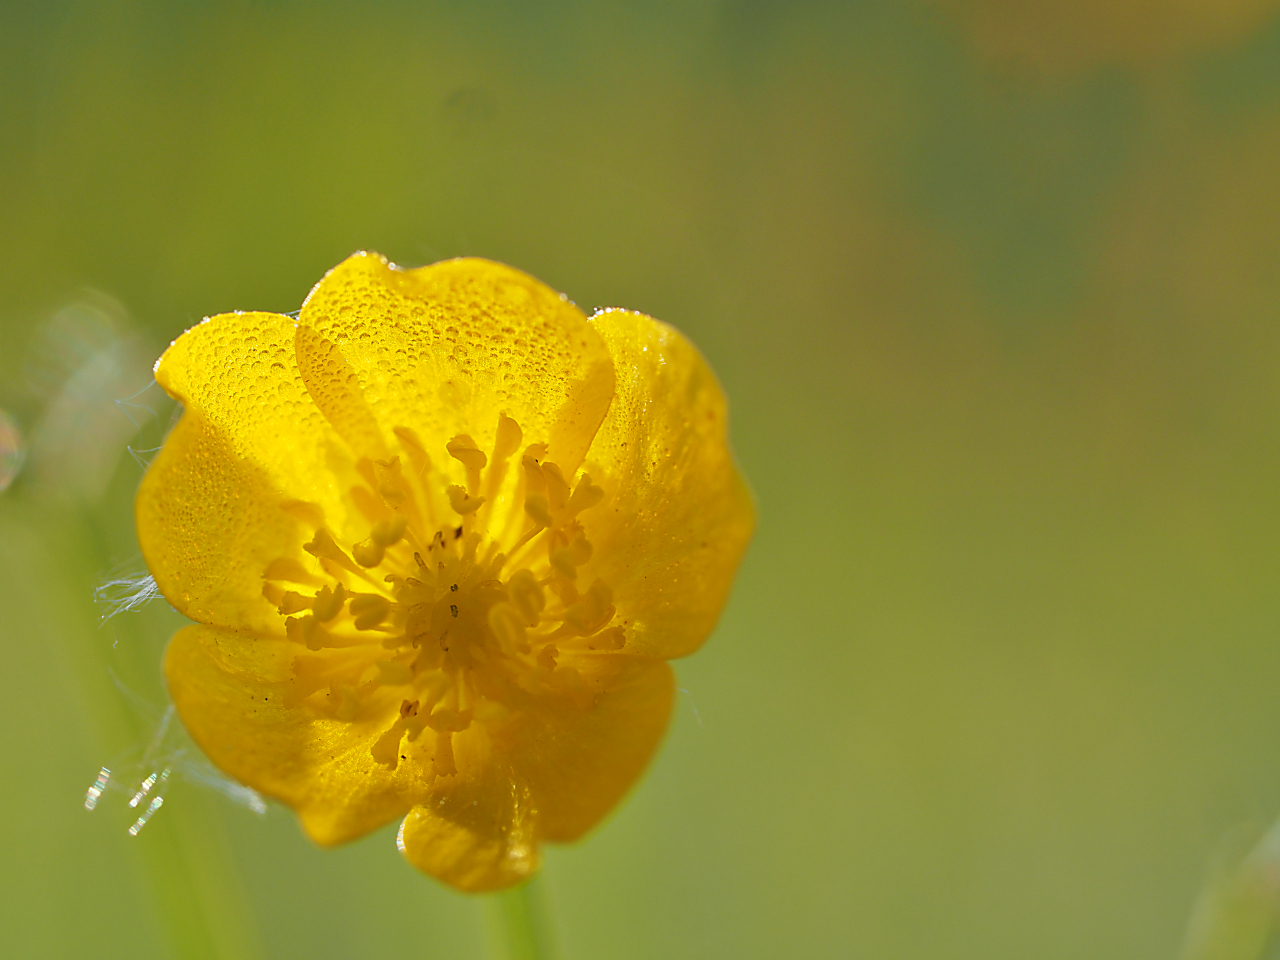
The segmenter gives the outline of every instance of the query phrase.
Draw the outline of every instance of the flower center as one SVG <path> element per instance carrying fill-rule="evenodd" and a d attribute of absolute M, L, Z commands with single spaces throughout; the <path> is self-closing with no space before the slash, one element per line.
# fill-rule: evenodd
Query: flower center
<path fill-rule="evenodd" d="M 624 646 L 623 627 L 610 625 L 615 615 L 610 588 L 598 579 L 583 590 L 577 572 L 593 553 L 579 516 L 602 500 L 604 492 L 584 474 L 573 487 L 556 464 L 545 460 L 546 444 L 529 444 L 516 464 L 511 463 L 524 438 L 516 421 L 501 416 L 493 450 L 486 455 L 467 434 L 454 437 L 441 452 L 462 463 L 467 485 L 453 484 L 433 470 L 431 458 L 415 432 L 402 426 L 394 430 L 406 459 L 362 460 L 355 465 L 361 481 L 350 489 L 350 499 L 368 523 L 368 537 L 344 546 L 331 534 L 319 505 L 289 500 L 281 508 L 316 530 L 306 549 L 323 573 L 317 576 L 297 558 L 279 557 L 264 571 L 264 595 L 286 617 L 286 638 L 304 648 L 294 660 L 290 703 L 312 702 L 342 721 L 388 724 L 371 749 L 376 761 L 393 766 L 413 758 L 438 775 L 456 774 L 454 736 L 470 729 L 494 742 L 512 734 L 533 702 L 550 695 L 588 706 L 594 693 L 574 666 L 575 658 Z"/>

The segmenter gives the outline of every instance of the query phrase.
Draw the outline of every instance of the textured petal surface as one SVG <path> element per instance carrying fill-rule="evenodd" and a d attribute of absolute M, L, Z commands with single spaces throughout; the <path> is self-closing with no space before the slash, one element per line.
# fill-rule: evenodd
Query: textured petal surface
<path fill-rule="evenodd" d="M 584 579 L 601 576 L 612 588 L 619 615 L 626 622 L 628 649 L 668 659 L 695 651 L 715 625 L 754 527 L 754 505 L 727 443 L 726 401 L 714 375 L 694 346 L 672 327 L 641 314 L 612 309 L 593 317 L 592 324 L 606 340 L 614 361 L 617 386 L 614 401 L 588 455 L 587 470 L 609 490 L 610 499 L 588 515 L 588 532 L 596 551 Z"/>
<path fill-rule="evenodd" d="M 490 761 L 475 764 L 475 775 L 439 781 L 431 799 L 408 815 L 399 838 L 403 852 L 417 867 L 459 888 L 476 891 L 502 888 L 524 880 L 538 867 L 537 841 L 572 841 L 598 823 L 617 803 L 645 769 L 668 724 L 675 678 L 666 662 L 626 656 L 601 656 L 577 663 L 582 686 L 595 692 L 584 706 L 573 698 L 547 698 L 531 708 L 498 746 L 487 742 L 480 750 Z"/>
<path fill-rule="evenodd" d="M 179 611 L 200 622 L 267 635 L 281 635 L 284 621 L 262 597 L 262 573 L 271 561 L 283 555 L 306 559 L 299 547 L 313 532 L 280 506 L 297 499 L 318 504 L 336 529 L 341 529 L 347 511 L 334 472 L 352 458 L 306 391 L 295 360 L 294 323 L 290 318 L 266 312 L 216 315 L 181 335 L 156 364 L 156 380 L 185 407 L 184 413 L 142 481 L 136 503 L 137 530 L 143 555 L 163 594 Z"/>
<path fill-rule="evenodd" d="M 397 843 L 408 860 L 417 868 L 457 888 L 469 892 L 483 892 L 507 888 L 529 878 L 541 866 L 529 789 L 510 774 L 491 768 L 483 781 L 469 781 L 411 810 L 403 822 Z"/>
<path fill-rule="evenodd" d="M 353 721 L 340 721 L 305 702 L 289 707 L 297 645 L 282 641 L 257 639 L 203 626 L 190 626 L 175 635 L 166 653 L 165 672 L 171 696 L 189 733 L 211 760 L 234 778 L 296 809 L 310 837 L 325 845 L 348 841 L 397 818 L 425 796 L 426 784 L 404 763 L 393 769 L 374 761 L 369 747 L 390 722 L 384 714 Z"/>
<path fill-rule="evenodd" d="M 324 407 L 325 397 L 359 393 L 375 415 L 383 439 L 396 451 L 395 428 L 410 428 L 436 459 L 436 468 L 455 472 L 455 482 L 465 482 L 461 465 L 438 454 L 453 436 L 468 433 L 483 451 L 492 450 L 500 412 L 518 421 L 526 442 L 549 443 L 548 457 L 570 474 L 577 468 L 607 410 L 613 391 L 612 363 L 602 340 L 575 305 L 536 279 L 505 265 L 479 259 L 455 259 L 412 270 L 397 270 L 376 254 L 360 253 L 338 265 L 313 290 L 300 313 L 299 353 L 307 383 Z M 344 364 L 355 372 L 354 384 L 344 388 L 344 374 L 332 371 Z"/>
<path fill-rule="evenodd" d="M 549 718 L 545 728 L 522 745 L 518 765 L 537 802 L 539 836 L 552 841 L 574 841 L 597 824 L 619 801 L 646 768 L 669 722 L 674 688 L 674 673 L 665 661 L 621 656 L 601 658 L 594 670 L 585 664 L 581 669 L 585 679 L 602 687 L 589 712 L 568 712 Z"/>

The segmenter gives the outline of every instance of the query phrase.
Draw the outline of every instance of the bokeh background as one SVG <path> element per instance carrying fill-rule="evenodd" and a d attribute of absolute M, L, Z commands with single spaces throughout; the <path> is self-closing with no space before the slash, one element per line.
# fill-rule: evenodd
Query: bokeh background
<path fill-rule="evenodd" d="M 550 850 L 542 887 L 564 958 L 1242 958 L 1268 955 L 1280 879 L 1280 694 L 1280 3 L 1275 0 L 671 0 L 667 2 L 4 2 L 0 4 L 0 511 L 0 954 L 17 957 L 485 957 L 484 906 L 418 875 L 395 852 L 391 829 L 334 852 L 311 847 L 290 816 L 217 780 L 166 721 L 159 655 L 179 619 L 161 600 L 124 611 L 142 568 L 132 529 L 132 491 L 173 415 L 149 368 L 169 340 L 205 315 L 238 308 L 293 311 L 323 272 L 360 247 L 410 266 L 465 253 L 503 260 L 542 278 L 584 306 L 627 305 L 679 325 L 712 360 L 732 401 L 734 446 L 760 500 L 760 529 L 717 634 L 678 669 L 682 690 L 665 749 L 626 803 L 581 845 Z M 135 838 L 123 783 L 171 766 L 165 805 Z M 91 813 L 84 794 L 104 764 L 116 778 Z"/>

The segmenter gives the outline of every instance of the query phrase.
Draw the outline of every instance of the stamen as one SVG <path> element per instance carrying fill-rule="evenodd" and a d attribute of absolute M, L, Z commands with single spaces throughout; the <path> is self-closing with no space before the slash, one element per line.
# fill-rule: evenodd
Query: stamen
<path fill-rule="evenodd" d="M 332 588 L 326 586 L 320 590 L 313 602 L 312 607 L 313 616 L 317 621 L 324 622 L 331 620 L 338 615 L 346 601 L 347 596 L 343 585 L 339 583 Z"/>
<path fill-rule="evenodd" d="M 335 708 L 335 713 L 339 719 L 348 721 L 354 719 L 360 710 L 360 702 L 355 688 L 349 684 L 335 681 L 330 686 L 330 696 Z"/>
<path fill-rule="evenodd" d="M 485 489 L 486 498 L 492 503 L 496 501 L 498 493 L 507 474 L 508 460 L 518 449 L 523 439 L 523 432 L 517 422 L 504 414 L 500 414 L 496 432 L 492 459 L 488 467 Z"/>
<path fill-rule="evenodd" d="M 398 765 L 399 755 L 399 745 L 405 733 L 405 725 L 401 720 L 397 720 L 389 729 L 380 736 L 371 749 L 371 754 L 376 762 L 389 765 L 393 768 Z"/>
<path fill-rule="evenodd" d="M 584 474 L 571 483 L 557 464 L 546 461 L 546 444 L 525 446 L 517 477 L 508 476 L 509 464 L 525 438 L 517 421 L 501 413 L 489 457 L 464 433 L 447 442 L 446 451 L 466 469 L 466 486 L 435 479 L 426 449 L 412 429 L 395 428 L 407 469 L 402 473 L 400 459 L 362 460 L 355 465 L 364 482 L 350 489 L 350 500 L 370 522 L 366 539 L 340 545 L 323 525 L 304 548 L 332 580 L 309 596 L 278 583 L 323 583 L 295 558 L 273 561 L 264 577 L 264 594 L 285 617 L 286 638 L 314 652 L 297 656 L 285 703 L 312 702 L 340 720 L 376 723 L 383 731 L 369 747 L 376 762 L 395 768 L 402 758 L 423 765 L 424 776 L 456 776 L 460 757 L 456 741 L 476 721 L 495 731 L 521 711 L 527 694 L 567 697 L 576 703 L 589 703 L 594 689 L 577 669 L 578 658 L 606 655 L 625 646 L 623 628 L 609 626 L 615 616 L 610 588 L 599 579 L 580 593 L 578 573 L 594 551 L 578 515 L 604 501 L 605 491 Z M 460 525 L 423 525 L 418 506 L 449 505 Z M 434 744 L 413 746 L 424 729 L 433 730 Z M 373 586 L 353 591 L 353 574 Z"/>
<path fill-rule="evenodd" d="M 375 523 L 392 515 L 392 511 L 372 490 L 362 485 L 357 485 L 350 488 L 349 493 L 358 510 L 371 523 Z"/>
<path fill-rule="evenodd" d="M 615 609 L 612 604 L 612 591 L 602 580 L 598 579 L 593 582 L 586 595 L 578 602 L 565 611 L 564 626 L 573 628 L 581 635 L 593 634 L 605 626 L 614 617 Z"/>
<path fill-rule="evenodd" d="M 551 526 L 552 520 L 547 492 L 547 483 L 542 467 L 534 457 L 527 453 L 522 459 L 522 466 L 526 483 L 525 511 L 538 527 Z"/>
<path fill-rule="evenodd" d="M 542 465 L 542 472 L 547 484 L 547 495 L 550 507 L 553 515 L 562 513 L 568 505 L 570 489 L 558 465 L 549 462 Z"/>
<path fill-rule="evenodd" d="M 455 512 L 464 517 L 475 512 L 485 501 L 484 496 L 477 497 L 469 495 L 465 489 L 457 485 L 450 485 L 447 489 L 447 494 L 452 508 Z"/>
<path fill-rule="evenodd" d="M 333 637 L 320 624 L 313 615 L 300 618 L 290 618 L 286 620 L 286 637 L 292 641 L 301 643 L 311 650 L 319 650 L 331 644 Z"/>
<path fill-rule="evenodd" d="M 337 544 L 327 530 L 320 528 L 311 541 L 303 545 L 303 549 L 307 552 L 321 560 L 327 560 L 352 573 L 361 573 L 349 557 Z"/>
<path fill-rule="evenodd" d="M 374 526 L 371 536 L 373 541 L 385 547 L 394 546 L 404 535 L 409 522 L 407 517 L 400 515 L 388 520 L 379 521 Z"/>
<path fill-rule="evenodd" d="M 350 612 L 355 619 L 354 625 L 357 630 L 369 630 L 379 625 L 385 620 L 391 609 L 391 603 L 383 596 L 364 594 L 353 595 L 350 605 Z"/>
<path fill-rule="evenodd" d="M 285 500 L 280 505 L 281 509 L 290 516 L 314 529 L 318 529 L 324 525 L 324 514 L 323 509 L 319 504 L 298 500 Z"/>
<path fill-rule="evenodd" d="M 500 414 L 495 440 L 494 455 L 494 461 L 504 461 L 517 451 L 523 438 L 523 433 L 518 423 L 512 418 L 504 414 Z"/>
<path fill-rule="evenodd" d="M 273 581 L 284 581 L 298 584 L 317 585 L 322 582 L 319 578 L 312 574 L 296 559 L 286 557 L 282 557 L 274 560 L 269 563 L 263 575 L 264 580 Z"/>
<path fill-rule="evenodd" d="M 564 578 L 571 580 L 576 578 L 576 570 L 573 560 L 573 551 L 565 547 L 552 550 L 550 557 L 550 562 L 554 571 Z"/>
<path fill-rule="evenodd" d="M 460 434 L 446 444 L 446 449 L 451 456 L 461 462 L 466 469 L 467 479 L 467 490 L 474 495 L 479 493 L 481 472 L 487 462 L 487 457 L 478 447 L 475 442 L 469 435 Z"/>
<path fill-rule="evenodd" d="M 287 616 L 311 608 L 314 602 L 314 598 L 304 596 L 294 591 L 284 593 L 278 604 L 278 612 Z"/>
<path fill-rule="evenodd" d="M 375 568 L 382 563 L 385 553 L 385 547 L 371 538 L 370 539 L 353 545 L 352 550 L 352 556 L 359 565 L 366 568 Z"/>
<path fill-rule="evenodd" d="M 590 477 L 584 474 L 575 488 L 567 506 L 568 511 L 571 515 L 575 516 L 582 511 L 599 504 L 604 498 L 605 492 L 602 488 L 594 484 Z"/>
<path fill-rule="evenodd" d="M 413 469 L 413 475 L 422 482 L 432 469 L 430 458 L 416 432 L 410 428 L 401 426 L 393 429 L 395 436 L 399 439 Z"/>
<path fill-rule="evenodd" d="M 523 618 L 525 623 L 530 626 L 536 625 L 546 605 L 545 593 L 531 571 L 524 569 L 515 573 L 508 582 L 507 586 L 512 602 Z"/>
<path fill-rule="evenodd" d="M 454 756 L 452 742 L 452 733 L 447 732 L 437 732 L 436 741 L 436 752 L 432 759 L 434 772 L 440 776 L 454 776 L 458 773 Z"/>

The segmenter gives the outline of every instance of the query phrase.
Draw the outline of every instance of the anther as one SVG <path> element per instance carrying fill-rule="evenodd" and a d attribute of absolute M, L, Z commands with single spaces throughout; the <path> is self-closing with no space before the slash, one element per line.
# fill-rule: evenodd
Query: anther
<path fill-rule="evenodd" d="M 572 493 L 568 503 L 568 512 L 575 516 L 580 512 L 598 504 L 604 497 L 605 493 L 603 489 L 593 483 L 589 476 L 584 474 Z"/>
<path fill-rule="evenodd" d="M 330 696 L 336 703 L 336 716 L 342 720 L 353 720 L 358 713 L 360 704 L 355 688 L 348 684 L 332 681 L 330 687 Z"/>
<path fill-rule="evenodd" d="M 283 581 L 301 584 L 317 584 L 321 582 L 319 578 L 309 572 L 297 559 L 282 557 L 270 562 L 263 574 L 263 579 L 269 581 Z"/>
<path fill-rule="evenodd" d="M 387 504 L 394 508 L 402 506 L 407 502 L 409 494 L 401 473 L 399 457 L 393 457 L 387 461 L 377 460 L 373 461 L 378 481 L 377 490 L 379 494 Z"/>
<path fill-rule="evenodd" d="M 525 475 L 527 490 L 530 495 L 537 494 L 546 495 L 546 481 L 539 460 L 531 454 L 531 447 L 522 458 L 521 465 Z"/>
<path fill-rule="evenodd" d="M 446 491 L 453 510 L 460 515 L 465 516 L 474 512 L 485 502 L 485 498 L 481 496 L 471 496 L 463 487 L 456 485 L 450 485 Z"/>
<path fill-rule="evenodd" d="M 542 464 L 542 470 L 547 486 L 547 495 L 553 514 L 558 514 L 567 507 L 570 497 L 570 488 L 557 464 L 551 462 Z"/>
<path fill-rule="evenodd" d="M 601 579 L 593 582 L 586 595 L 565 612 L 564 621 L 565 625 L 574 629 L 581 635 L 591 635 L 607 625 L 614 615 L 615 609 L 612 604 L 612 591 Z"/>
<path fill-rule="evenodd" d="M 288 591 L 283 596 L 278 604 L 278 612 L 287 616 L 310 608 L 313 603 L 313 598 L 307 597 L 293 591 Z"/>
<path fill-rule="evenodd" d="M 352 546 L 352 556 L 357 563 L 366 568 L 374 568 L 381 564 L 385 555 L 385 547 L 371 536 L 368 540 L 357 543 Z"/>
<path fill-rule="evenodd" d="M 303 545 L 303 549 L 307 552 L 321 560 L 327 560 L 352 573 L 358 573 L 358 569 L 348 556 L 341 549 L 326 529 L 320 528 L 311 541 Z"/>
<path fill-rule="evenodd" d="M 451 604 L 450 608 L 452 616 L 456 618 L 459 614 L 459 607 L 455 604 Z"/>
<path fill-rule="evenodd" d="M 488 467 L 485 491 L 486 496 L 491 500 L 496 497 L 506 475 L 508 458 L 517 451 L 523 438 L 523 433 L 518 423 L 504 414 L 500 414 L 496 432 L 492 459 Z"/>
<path fill-rule="evenodd" d="M 578 566 L 585 564 L 592 557 L 593 549 L 591 543 L 586 539 L 582 531 L 579 531 L 576 537 L 571 543 L 569 548 L 572 554 L 573 563 Z"/>
<path fill-rule="evenodd" d="M 451 456 L 461 462 L 466 469 L 468 490 L 474 494 L 479 492 L 481 472 L 486 464 L 488 458 L 477 446 L 475 442 L 469 435 L 460 434 L 449 441 L 446 445 L 446 449 Z"/>
<path fill-rule="evenodd" d="M 450 590 L 453 592 L 457 592 L 459 588 L 457 583 L 451 585 Z"/>
<path fill-rule="evenodd" d="M 327 622 L 337 616 L 346 601 L 346 592 L 342 584 L 337 584 L 333 588 L 325 587 L 320 590 L 311 605 L 313 617 L 320 622 Z"/>
<path fill-rule="evenodd" d="M 412 429 L 402 426 L 393 428 L 394 435 L 400 440 L 402 447 L 406 453 L 416 476 L 420 479 L 426 476 L 431 470 L 431 461 L 420 439 Z"/>
<path fill-rule="evenodd" d="M 408 524 L 408 518 L 403 515 L 398 515 L 392 519 L 379 521 L 375 524 L 371 533 L 372 540 L 384 547 L 389 547 L 397 543 L 403 536 Z"/>
<path fill-rule="evenodd" d="M 574 553 L 569 547 L 562 547 L 552 551 L 550 555 L 550 562 L 554 571 L 564 578 L 572 580 L 578 575 L 574 563 Z"/>
<path fill-rule="evenodd" d="M 377 626 L 382 623 L 390 612 L 391 604 L 386 598 L 371 594 L 360 594 L 353 598 L 350 605 L 351 614 L 355 617 L 354 623 L 356 630 L 366 630 Z"/>
<path fill-rule="evenodd" d="M 523 433 L 518 423 L 512 418 L 500 413 L 495 439 L 494 454 L 494 460 L 506 459 L 518 449 L 523 437 Z"/>
<path fill-rule="evenodd" d="M 320 528 L 324 523 L 324 513 L 319 504 L 294 499 L 284 501 L 279 505 L 285 513 L 297 520 L 315 529 Z"/>
<path fill-rule="evenodd" d="M 313 615 L 300 618 L 292 617 L 285 620 L 286 635 L 291 641 L 303 643 L 307 648 L 314 651 L 326 646 L 330 636 Z"/>
<path fill-rule="evenodd" d="M 532 492 L 526 495 L 525 510 L 527 514 L 540 528 L 550 526 L 552 522 L 552 518 L 547 497 L 540 493 Z"/>
<path fill-rule="evenodd" d="M 533 573 L 527 569 L 522 569 L 514 574 L 506 584 L 512 602 L 526 624 L 531 626 L 537 624 L 540 615 L 546 604 L 545 594 Z"/>

